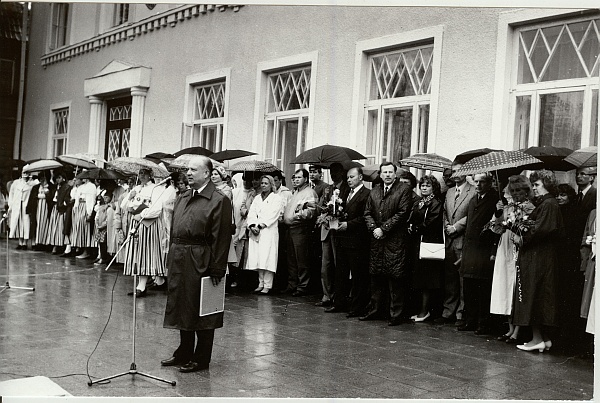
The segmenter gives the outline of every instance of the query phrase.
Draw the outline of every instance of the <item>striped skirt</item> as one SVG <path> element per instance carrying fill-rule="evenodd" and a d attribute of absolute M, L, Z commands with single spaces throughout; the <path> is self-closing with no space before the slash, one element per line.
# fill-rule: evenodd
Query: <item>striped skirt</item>
<path fill-rule="evenodd" d="M 128 243 L 125 248 L 126 250 L 126 258 L 124 268 L 124 275 L 133 275 L 134 264 L 137 265 L 137 275 L 165 276 L 165 262 L 161 247 L 161 230 L 162 224 L 160 218 L 155 220 L 148 226 L 141 224 L 136 234 Z M 131 221 L 130 228 L 137 223 Z"/>
<path fill-rule="evenodd" d="M 37 223 L 36 230 L 35 243 L 41 245 L 45 245 L 49 243 L 50 227 L 50 223 L 48 215 L 48 207 L 46 201 L 43 199 L 39 199 L 37 207 Z"/>
<path fill-rule="evenodd" d="M 107 245 L 107 252 L 112 255 L 117 252 L 118 246 L 117 237 L 116 233 L 114 220 L 115 210 L 112 208 L 107 208 L 107 235 L 106 239 Z"/>
<path fill-rule="evenodd" d="M 54 206 L 50 218 L 50 226 L 49 239 L 48 244 L 55 246 L 63 246 L 67 243 L 65 241 L 64 228 L 64 221 L 65 215 L 58 212 L 57 208 L 58 207 Z"/>
<path fill-rule="evenodd" d="M 78 206 L 73 208 L 73 219 L 71 237 L 71 245 L 75 247 L 90 247 L 94 246 L 93 231 L 91 222 L 86 221 L 86 207 L 85 202 L 81 202 Z"/>

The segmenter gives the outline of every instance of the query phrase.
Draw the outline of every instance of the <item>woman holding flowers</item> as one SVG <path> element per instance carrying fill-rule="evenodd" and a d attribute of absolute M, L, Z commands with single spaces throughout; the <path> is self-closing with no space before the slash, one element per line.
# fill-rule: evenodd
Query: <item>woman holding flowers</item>
<path fill-rule="evenodd" d="M 516 264 L 519 253 L 519 245 L 514 242 L 515 235 L 519 235 L 521 225 L 534 210 L 534 206 L 530 201 L 533 195 L 529 181 L 524 175 L 514 175 L 509 177 L 509 181 L 504 191 L 507 204 L 503 204 L 502 200 L 498 201 L 497 212 L 492 220 L 495 228 L 502 232 L 498 245 L 494 267 L 490 308 L 490 313 L 508 316 L 509 331 L 501 336 L 497 340 L 516 345 L 520 326 L 514 326 L 510 316 L 513 311 L 513 297 L 517 281 Z"/>
<path fill-rule="evenodd" d="M 558 254 L 561 248 L 563 227 L 563 222 L 558 203 L 555 197 L 557 186 L 557 182 L 553 172 L 545 170 L 534 171 L 529 178 L 535 195 L 539 203 L 530 215 L 527 220 L 523 220 L 515 234 L 514 239 L 520 249 L 517 264 L 517 287 L 514 297 L 514 309 L 513 324 L 517 326 L 531 326 L 533 336 L 531 341 L 516 347 L 522 350 L 542 352 L 549 349 L 552 344 L 547 333 L 547 327 L 553 327 L 558 326 L 556 300 Z"/>

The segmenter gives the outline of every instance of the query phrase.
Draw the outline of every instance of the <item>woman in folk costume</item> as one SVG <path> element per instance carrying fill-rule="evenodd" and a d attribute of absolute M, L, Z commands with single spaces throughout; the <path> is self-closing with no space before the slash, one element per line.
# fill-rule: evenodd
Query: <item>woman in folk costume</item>
<path fill-rule="evenodd" d="M 70 192 L 71 188 L 68 183 L 64 172 L 59 170 L 54 172 L 54 182 L 56 185 L 56 190 L 52 199 L 53 203 L 53 207 L 50 216 L 50 225 L 49 244 L 53 246 L 52 254 L 59 254 L 61 249 L 67 244 L 68 240 L 64 234 L 66 213 L 68 209 L 68 205 L 70 200 Z"/>
<path fill-rule="evenodd" d="M 29 199 L 32 187 L 29 173 L 23 172 L 20 179 L 14 180 L 10 188 L 8 203 L 8 212 L 10 232 L 9 235 L 10 238 L 18 238 L 18 244 L 17 249 L 27 249 L 27 241 L 30 237 L 30 220 L 26 211 L 27 203 Z"/>
<path fill-rule="evenodd" d="M 512 325 L 513 298 L 517 280 L 516 265 L 519 251 L 517 246 L 513 241 L 515 233 L 510 229 L 517 230 L 512 227 L 531 214 L 535 207 L 530 200 L 533 198 L 533 194 L 530 181 L 523 175 L 509 176 L 509 181 L 504 191 L 504 196 L 508 203 L 504 205 L 501 199 L 496 206 L 497 211 L 493 218 L 495 232 L 502 233 L 499 243 L 494 264 L 490 305 L 490 313 L 500 315 L 508 316 L 509 331 L 498 337 L 497 341 L 503 341 L 509 344 L 517 344 L 520 327 Z"/>
<path fill-rule="evenodd" d="M 139 277 L 135 292 L 137 297 L 144 297 L 147 291 L 146 284 L 149 276 L 165 276 L 165 262 L 161 248 L 162 221 L 160 217 L 162 210 L 160 186 L 156 190 L 154 184 L 150 181 L 152 172 L 148 169 L 141 169 L 138 174 L 140 184 L 134 187 L 127 200 L 126 208 L 130 215 L 130 228 L 137 228 L 136 232 L 126 245 L 126 259 L 123 274 L 133 276 L 135 269 Z M 127 295 L 133 295 L 132 291 Z"/>
<path fill-rule="evenodd" d="M 115 206 L 114 223 L 115 233 L 117 245 L 116 246 L 116 252 L 117 256 L 115 262 L 120 265 L 124 265 L 126 258 L 126 250 L 124 243 L 129 233 L 130 214 L 127 210 L 127 204 L 129 200 L 129 196 L 135 185 L 135 176 L 128 178 L 126 183 L 121 185 L 125 191 L 116 200 Z"/>
<path fill-rule="evenodd" d="M 230 199 L 233 204 L 233 188 L 229 184 L 231 181 L 231 179 L 224 167 L 220 166 L 214 166 L 211 175 L 211 180 L 217 189 Z M 238 263 L 237 254 L 235 247 L 235 238 L 233 234 L 232 236 L 228 257 L 228 266 L 231 265 L 235 266 Z M 232 214 L 232 226 L 235 225 L 235 221 L 234 214 Z"/>
<path fill-rule="evenodd" d="M 248 260 L 247 258 L 245 269 L 258 271 L 259 284 L 255 292 L 263 294 L 269 294 L 272 288 L 278 260 L 278 247 L 279 239 L 278 222 L 283 206 L 283 201 L 280 195 L 273 193 L 276 188 L 273 178 L 269 175 L 263 175 L 260 179 L 260 194 L 255 197 L 248 213 L 247 222 L 249 231 L 248 250 Z"/>
<path fill-rule="evenodd" d="M 71 245 L 78 248 L 82 253 L 75 257 L 81 259 L 89 258 L 91 254 L 90 248 L 95 247 L 94 232 L 93 213 L 97 195 L 97 187 L 88 179 L 84 177 L 81 181 L 81 185 L 77 187 L 75 198 L 75 203 L 73 209 L 73 223 Z"/>
<path fill-rule="evenodd" d="M 31 223 L 31 230 L 35 232 L 35 238 L 32 231 L 32 242 L 34 250 L 44 250 L 46 245 L 50 243 L 50 215 L 53 205 L 53 199 L 56 189 L 55 185 L 50 182 L 50 171 L 42 171 L 39 176 L 40 182 L 32 188 L 26 211 L 29 214 Z"/>
<path fill-rule="evenodd" d="M 114 256 L 118 248 L 118 240 L 116 228 L 116 224 L 115 217 L 116 213 L 117 203 L 120 197 L 125 191 L 119 182 L 119 185 L 114 188 L 112 192 L 112 198 L 109 203 L 109 207 L 107 211 L 107 252 L 109 256 Z"/>
<path fill-rule="evenodd" d="M 81 179 L 75 177 L 72 180 L 72 186 L 70 191 L 68 209 L 66 213 L 65 220 L 65 234 L 68 234 L 68 242 L 64 253 L 65 257 L 75 257 L 78 253 L 77 249 L 74 244 L 74 240 L 76 235 L 74 222 L 76 213 L 75 207 L 75 203 L 77 198 L 78 193 L 78 189 L 83 183 Z"/>
<path fill-rule="evenodd" d="M 237 287 L 237 269 L 241 269 L 245 267 L 245 261 L 247 258 L 247 243 L 248 239 L 247 232 L 247 215 L 253 200 L 257 193 L 253 187 L 253 172 L 246 172 L 243 176 L 243 186 L 234 189 L 233 194 L 233 209 L 234 221 L 236 226 L 236 230 L 233 237 L 233 241 L 236 252 L 237 265 L 232 265 L 230 273 L 231 279 L 231 287 Z"/>

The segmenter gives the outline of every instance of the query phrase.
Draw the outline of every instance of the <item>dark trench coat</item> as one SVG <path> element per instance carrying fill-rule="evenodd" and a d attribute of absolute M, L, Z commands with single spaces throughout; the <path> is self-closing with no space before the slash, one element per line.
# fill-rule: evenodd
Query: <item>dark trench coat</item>
<path fill-rule="evenodd" d="M 409 186 L 396 180 L 388 193 L 383 197 L 383 185 L 376 186 L 371 192 L 365 208 L 365 219 L 371 240 L 369 271 L 373 275 L 383 275 L 400 278 L 410 274 L 410 268 L 408 222 L 413 203 L 412 192 Z M 381 228 L 384 233 L 383 239 L 375 239 L 371 233 L 377 228 Z"/>
<path fill-rule="evenodd" d="M 215 329 L 223 326 L 223 312 L 201 317 L 199 315 L 200 282 L 202 277 L 212 276 L 221 278 L 225 275 L 228 253 L 232 235 L 231 226 L 232 208 L 230 200 L 209 182 L 199 195 L 193 196 L 194 190 L 187 191 L 175 200 L 171 233 L 171 243 L 167 259 L 168 277 L 168 294 L 163 327 L 189 331 Z"/>

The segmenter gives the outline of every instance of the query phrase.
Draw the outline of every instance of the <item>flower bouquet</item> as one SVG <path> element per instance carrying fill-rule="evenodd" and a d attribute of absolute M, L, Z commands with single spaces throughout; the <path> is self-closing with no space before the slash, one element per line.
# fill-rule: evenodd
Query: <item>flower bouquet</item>
<path fill-rule="evenodd" d="M 321 207 L 321 214 L 318 218 L 316 224 L 319 225 L 324 225 L 330 229 L 337 229 L 339 226 L 339 219 L 345 220 L 346 216 L 343 205 L 343 201 L 340 197 L 340 190 L 336 188 L 333 192 L 329 201 L 326 205 Z"/>

